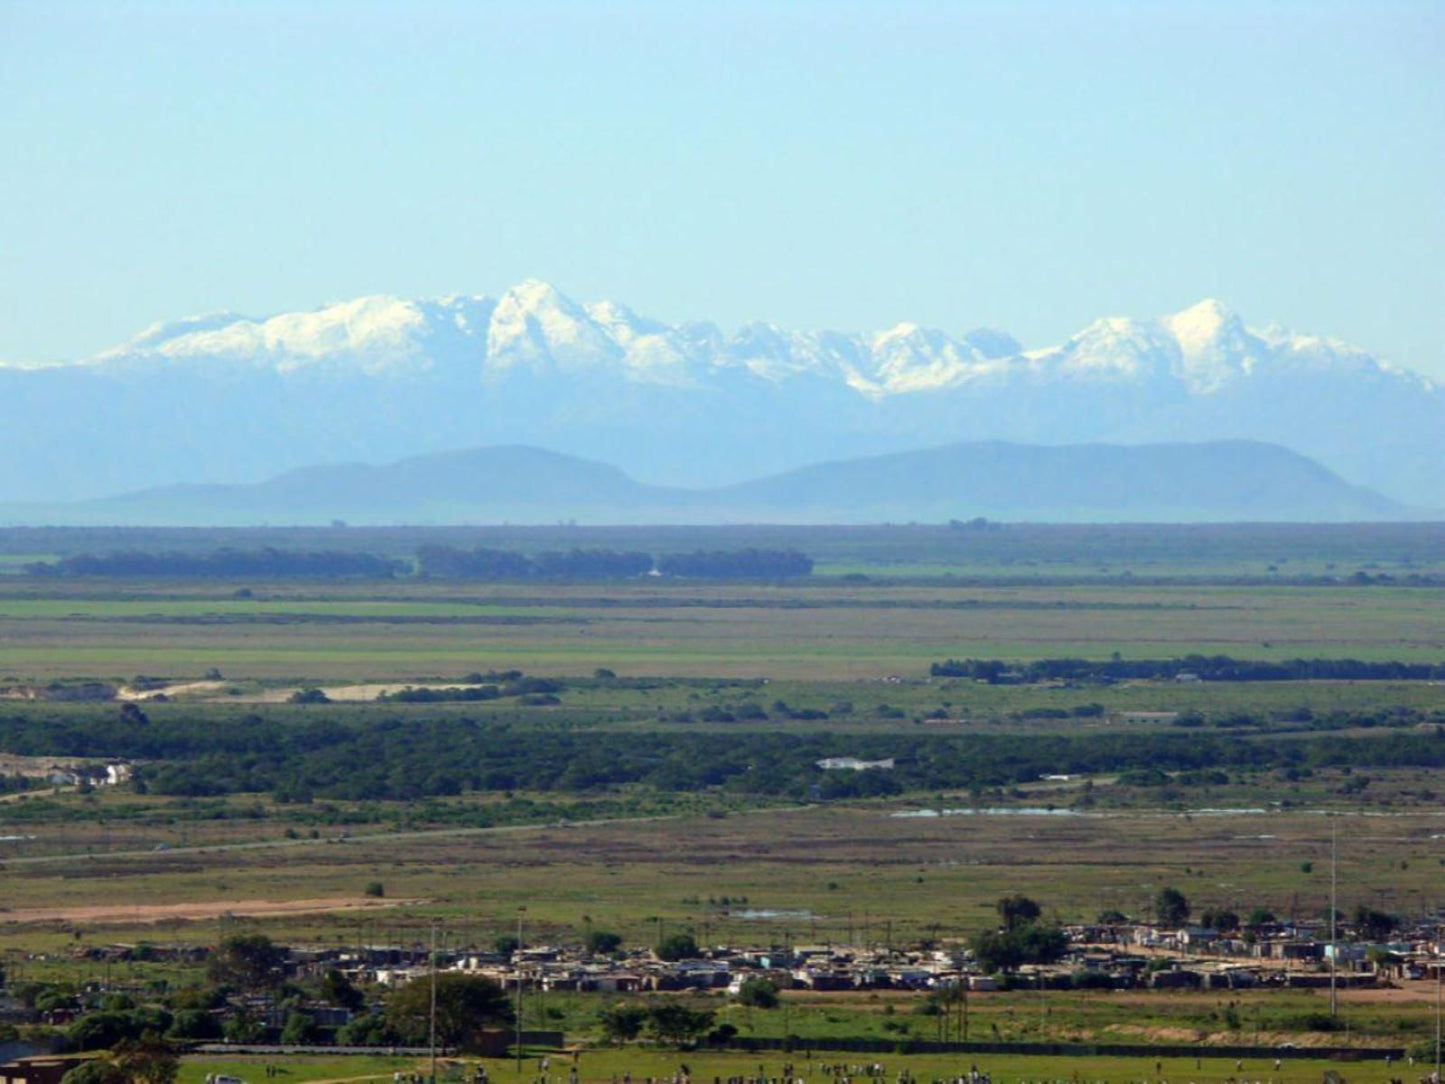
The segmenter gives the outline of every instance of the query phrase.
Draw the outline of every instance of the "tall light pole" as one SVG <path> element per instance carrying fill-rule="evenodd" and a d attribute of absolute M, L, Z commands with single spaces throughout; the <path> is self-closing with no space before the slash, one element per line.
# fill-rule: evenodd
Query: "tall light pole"
<path fill-rule="evenodd" d="M 1438 932 L 1435 955 L 1437 987 L 1436 985 L 1436 1032 L 1435 1055 L 1435 1084 L 1441 1084 L 1442 1054 L 1442 964 L 1441 945 Z"/>
<path fill-rule="evenodd" d="M 518 907 L 517 944 L 515 952 L 514 973 L 516 988 L 516 1067 L 519 1075 L 521 1071 L 523 1058 L 522 1047 L 523 1003 L 522 986 L 521 955 L 523 936 L 523 920 L 526 908 Z"/>
<path fill-rule="evenodd" d="M 1337 940 L 1337 826 L 1332 820 L 1331 851 L 1330 934 L 1330 1015 L 1333 1020 L 1337 1014 L 1337 987 L 1336 976 L 1338 949 Z"/>
<path fill-rule="evenodd" d="M 436 1028 L 437 998 L 436 949 L 437 926 L 434 920 L 431 927 L 430 950 L 429 959 L 430 969 L 430 1078 L 431 1084 L 437 1084 L 437 1032 Z"/>

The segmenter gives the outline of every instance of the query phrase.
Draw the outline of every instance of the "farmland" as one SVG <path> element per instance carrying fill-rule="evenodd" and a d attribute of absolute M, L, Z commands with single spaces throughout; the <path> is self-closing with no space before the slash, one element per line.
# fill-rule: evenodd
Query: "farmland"
<path fill-rule="evenodd" d="M 1200 528 L 1171 551 L 1151 533 L 1050 534 L 911 528 L 746 536 L 748 544 L 815 542 L 815 576 L 783 581 L 476 582 L 419 578 L 233 580 L 0 576 L 0 781 L 0 946 L 11 974 L 54 983 L 95 977 L 82 949 L 122 942 L 209 944 L 239 927 L 297 944 L 417 944 L 436 925 L 447 946 L 488 945 L 525 914 L 531 938 L 566 943 L 603 926 L 637 947 L 684 928 L 707 944 L 960 942 L 990 924 L 999 898 L 1022 892 L 1061 922 L 1088 922 L 1104 910 L 1143 916 L 1161 887 L 1178 886 L 1196 907 L 1310 918 L 1328 904 L 1330 835 L 1338 835 L 1340 903 L 1418 917 L 1442 907 L 1445 686 L 1435 680 L 988 682 L 929 673 L 941 659 L 996 659 L 1004 670 L 1044 659 L 1303 659 L 1437 665 L 1445 661 L 1445 545 L 1437 528 L 1380 528 L 1380 532 Z M 1208 1033 L 1217 1004 L 1156 997 L 1107 1008 L 1084 993 L 1060 994 L 1042 1025 L 1007 993 L 977 1009 L 1015 1040 L 1098 1038 L 1121 1011 L 1149 1034 Z M 794 1031 L 886 1037 L 884 999 L 848 1007 L 795 1000 Z M 122 541 L 167 548 L 295 542 L 287 533 L 175 532 Z M 0 548 L 53 557 L 94 547 L 85 532 L 0 533 Z M 134 766 L 134 782 L 114 787 L 51 780 L 54 773 L 118 758 Z M 347 529 L 327 536 L 396 559 L 422 534 Z M 647 548 L 720 546 L 735 534 L 665 538 L 598 533 L 582 541 Z M 560 529 L 444 537 L 540 550 L 574 536 Z M 1311 1008 L 1259 992 L 1261 1016 L 1292 1037 Z M 194 968 L 134 961 L 124 973 L 139 981 L 194 982 Z M 557 1001 L 569 1034 L 592 1035 L 595 1004 Z M 889 771 L 820 772 L 821 757 L 896 760 Z M 1378 1045 L 1393 1025 L 1364 1001 L 1352 1018 Z M 1400 1012 L 1417 1041 L 1429 1006 Z M 747 1034 L 782 1034 L 776 1017 L 759 1017 Z M 65 699 L 89 683 L 104 699 Z"/>

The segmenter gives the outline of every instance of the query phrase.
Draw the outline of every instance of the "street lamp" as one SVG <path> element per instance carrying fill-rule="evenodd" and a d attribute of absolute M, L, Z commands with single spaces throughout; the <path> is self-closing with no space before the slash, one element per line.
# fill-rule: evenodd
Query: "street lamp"
<path fill-rule="evenodd" d="M 1442 973 L 1441 936 L 1437 930 L 1437 938 L 1435 951 L 1436 989 L 1436 1031 L 1435 1054 L 1435 1069 L 1434 1074 L 1435 1084 L 1441 1084 L 1442 1054 Z"/>
<path fill-rule="evenodd" d="M 514 954 L 514 978 L 516 986 L 516 1066 L 518 1074 L 521 1073 L 523 1057 L 522 1038 L 523 1010 L 521 955 L 523 939 L 523 920 L 526 910 L 524 906 L 518 908 L 517 925 L 517 944 Z"/>
<path fill-rule="evenodd" d="M 434 920 L 431 927 L 429 962 L 430 982 L 430 1083 L 437 1084 L 437 1034 L 436 1025 L 437 1003 L 437 952 L 436 948 L 437 926 Z"/>

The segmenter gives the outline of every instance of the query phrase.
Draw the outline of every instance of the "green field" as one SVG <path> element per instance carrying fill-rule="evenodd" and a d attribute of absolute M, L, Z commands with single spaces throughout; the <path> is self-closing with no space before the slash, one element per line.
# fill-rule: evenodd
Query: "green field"
<path fill-rule="evenodd" d="M 205 944 L 242 929 L 314 945 L 418 944 L 438 925 L 444 947 L 487 946 L 525 911 L 530 939 L 570 943 L 598 925 L 641 947 L 681 928 L 714 945 L 956 942 L 990 926 L 999 897 L 1024 892 L 1060 921 L 1089 920 L 1106 909 L 1144 916 L 1160 887 L 1178 887 L 1195 906 L 1311 917 L 1327 905 L 1330 834 L 1338 833 L 1340 903 L 1418 917 L 1445 906 L 1445 825 L 1438 768 L 1445 685 L 1425 680 L 989 684 L 928 674 L 940 659 L 1169 659 L 1197 653 L 1249 660 L 1334 659 L 1435 664 L 1445 660 L 1445 541 L 1436 527 L 1395 528 L 1007 529 L 974 533 L 938 528 L 567 533 L 566 528 L 443 534 L 448 543 L 544 549 L 587 544 L 679 551 L 731 543 L 808 546 L 824 575 L 785 583 L 107 580 L 0 577 L 0 685 L 30 696 L 50 682 L 211 681 L 143 705 L 144 723 L 110 703 L 0 699 L 0 773 L 129 756 L 144 786 L 0 792 L 0 953 L 13 980 L 192 984 L 197 967 L 139 960 L 101 967 L 78 950 L 120 943 Z M 989 994 L 973 1005 L 976 1027 L 1005 1041 L 1324 1043 L 1343 1037 L 1314 1031 L 1319 995 L 1291 990 L 1243 993 L 1227 1028 L 1219 994 Z M 744 1035 L 928 1039 L 937 1025 L 914 995 L 790 995 L 781 1014 L 715 1005 Z M 426 533 L 398 531 L 0 533 L 0 554 L 77 553 L 108 543 L 177 549 L 290 543 L 405 555 Z M 1062 1060 L 990 1057 L 995 1079 L 1227 1079 L 1234 1065 Z M 376 703 L 374 687 L 448 684 L 495 669 L 554 679 L 545 696 L 452 703 Z M 1430 1004 L 1403 990 L 1347 1001 L 1351 1041 L 1379 1047 L 1427 1038 Z M 929 780 L 876 793 L 824 794 L 816 756 L 897 756 L 896 778 Z M 677 1053 L 588 1049 L 582 1079 L 670 1075 Z M 287 1058 L 295 1081 L 385 1078 L 409 1061 Z M 580 1041 L 597 1041 L 596 999 L 552 995 L 533 1010 Z M 754 1059 L 690 1051 L 693 1079 L 746 1074 Z M 260 1062 L 190 1058 L 181 1077 L 189 1084 L 217 1071 L 254 1079 Z M 1292 1058 L 1260 1079 L 1314 1081 L 1331 1065 Z M 913 1055 L 905 1063 L 922 1078 L 953 1076 L 967 1064 Z M 1054 755 L 1105 765 L 1056 781 Z M 315 685 L 336 702 L 288 704 L 294 690 Z M 1173 758 L 1167 772 L 1129 755 L 1135 746 Z M 697 775 L 691 756 L 716 756 L 728 774 Z M 1386 1079 L 1374 1064 L 1345 1067 L 1349 1077 Z M 381 747 L 402 759 L 372 764 Z"/>
<path fill-rule="evenodd" d="M 633 585 L 521 586 L 322 584 L 263 587 L 248 601 L 192 587 L 126 584 L 121 599 L 97 584 L 61 584 L 44 593 L 38 584 L 0 586 L 0 681 L 154 674 L 181 677 L 218 667 L 231 679 L 346 681 L 418 680 L 494 667 L 579 676 L 603 665 L 625 675 L 797 678 L 812 681 L 924 675 L 930 662 L 947 657 L 1001 658 L 1228 655 L 1264 659 L 1330 657 L 1434 663 L 1445 657 L 1445 588 L 1192 586 L 931 587 L 813 583 L 784 586 Z"/>
<path fill-rule="evenodd" d="M 1282 1084 L 1316 1084 L 1331 1069 L 1350 1079 L 1383 1080 L 1389 1075 L 1382 1059 L 1353 1063 L 1289 1056 L 1277 1071 L 1269 1058 L 1249 1059 L 1241 1069 L 1232 1058 L 1127 1058 L 1091 1056 L 1087 1059 L 1012 1055 L 856 1055 L 816 1053 L 807 1061 L 802 1053 L 753 1055 L 637 1049 L 619 1050 L 589 1050 L 578 1061 L 579 1080 L 590 1083 L 620 1081 L 626 1073 L 638 1084 L 648 1079 L 669 1079 L 685 1065 L 698 1084 L 708 1084 L 716 1078 L 757 1076 L 762 1065 L 763 1073 L 776 1078 L 785 1063 L 794 1065 L 800 1078 L 810 1082 L 832 1078 L 822 1072 L 821 1065 L 881 1062 L 890 1080 L 902 1069 L 923 1080 L 950 1079 L 965 1075 L 975 1065 L 1000 1084 L 1077 1079 L 1088 1082 L 1157 1079 L 1194 1081 L 1201 1084 L 1241 1079 L 1241 1071 Z M 393 1071 L 428 1073 L 428 1059 L 286 1057 L 218 1058 L 194 1056 L 186 1058 L 179 1079 L 182 1084 L 201 1084 L 207 1073 L 225 1073 L 256 1084 L 268 1063 L 280 1067 L 280 1080 L 303 1084 L 391 1079 Z M 540 1079 L 540 1055 L 531 1051 L 520 1068 L 510 1059 L 481 1059 L 493 1081 L 531 1081 Z M 437 1075 L 441 1081 L 467 1081 L 478 1059 L 455 1060 L 443 1058 Z M 552 1053 L 549 1079 L 557 1084 L 568 1079 L 570 1057 Z"/>

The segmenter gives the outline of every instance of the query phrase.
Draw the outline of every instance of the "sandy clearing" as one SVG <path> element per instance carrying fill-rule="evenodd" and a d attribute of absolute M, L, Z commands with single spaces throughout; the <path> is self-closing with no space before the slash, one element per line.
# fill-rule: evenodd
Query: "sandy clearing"
<path fill-rule="evenodd" d="M 162 695 L 171 698 L 181 696 L 211 694 L 217 693 L 226 687 L 226 682 L 215 680 L 206 680 L 171 684 L 154 688 L 138 689 L 123 686 L 116 691 L 116 698 L 121 701 L 141 701 L 150 700 Z"/>
<path fill-rule="evenodd" d="M 380 899 L 368 897 L 324 897 L 284 901 L 252 899 L 244 900 L 201 901 L 170 904 L 98 905 L 52 908 L 24 908 L 0 912 L 0 923 L 81 922 L 108 924 L 149 924 L 175 920 L 198 921 L 218 918 L 224 915 L 255 917 L 278 917 L 347 911 L 393 908 L 427 902 L 422 899 Z"/>
<path fill-rule="evenodd" d="M 1340 990 L 1338 995 L 1341 1002 L 1378 1003 L 1433 1003 L 1436 992 L 1436 983 L 1432 980 L 1394 980 L 1394 985 L 1371 988 L 1354 988 Z"/>
<path fill-rule="evenodd" d="M 423 689 L 442 689 L 475 687 L 459 682 L 438 683 L 380 683 L 337 686 L 321 686 L 322 690 L 329 700 L 343 702 L 372 701 L 383 695 L 389 695 L 408 688 Z M 249 696 L 232 697 L 228 699 L 246 702 L 269 703 L 284 703 L 300 688 L 285 688 L 268 690 Z"/>

